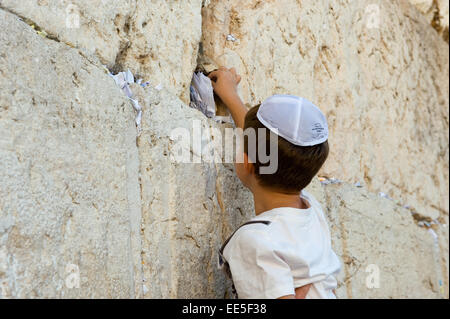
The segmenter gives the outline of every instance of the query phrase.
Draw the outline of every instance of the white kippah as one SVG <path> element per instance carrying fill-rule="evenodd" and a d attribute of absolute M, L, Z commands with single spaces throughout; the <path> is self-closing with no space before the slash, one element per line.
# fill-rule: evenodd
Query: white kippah
<path fill-rule="evenodd" d="M 257 117 L 261 123 L 273 132 L 290 142 L 299 146 L 311 146 L 323 143 L 328 139 L 328 127 L 325 115 L 321 111 L 318 107 L 306 99 L 291 95 L 275 95 L 265 100 L 261 105 L 257 113 Z"/>

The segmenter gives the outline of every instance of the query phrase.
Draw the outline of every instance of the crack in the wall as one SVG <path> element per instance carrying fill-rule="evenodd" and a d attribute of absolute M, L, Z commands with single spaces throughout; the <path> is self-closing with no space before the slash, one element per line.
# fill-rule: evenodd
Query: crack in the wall
<path fill-rule="evenodd" d="M 139 156 L 138 147 L 130 146 L 132 148 L 127 151 L 126 167 L 127 169 L 127 191 L 129 219 L 129 237 L 130 271 L 132 283 L 132 298 L 138 298 L 143 296 L 143 290 L 144 276 L 142 260 L 143 247 L 142 236 L 142 189 L 140 173 L 141 162 Z M 135 137 L 134 129 L 133 127 L 128 131 L 127 143 L 133 141 Z"/>
<path fill-rule="evenodd" d="M 44 29 L 39 25 L 31 19 L 21 15 L 14 11 L 8 8 L 4 7 L 0 5 L 0 9 L 18 17 L 18 19 L 28 25 L 37 32 L 41 32 L 41 33 L 45 34 L 45 38 L 52 40 L 56 42 L 62 42 L 56 35 Z M 67 45 L 72 47 L 72 46 L 64 42 Z"/>
<path fill-rule="evenodd" d="M 178 222 L 176 218 L 176 196 L 177 198 L 176 191 L 177 185 L 176 180 L 176 176 L 174 170 L 174 166 L 168 163 L 169 172 L 168 181 L 168 190 L 167 203 L 168 215 L 171 220 L 175 220 L 175 222 L 169 222 L 167 227 L 168 227 L 169 238 L 167 239 L 171 242 L 169 244 L 170 250 L 171 260 L 175 261 L 178 254 L 177 251 L 177 246 L 178 248 L 176 237 L 177 230 L 176 225 L 177 227 Z M 170 281 L 169 285 L 170 289 L 170 297 L 175 298 L 177 297 L 178 283 L 178 273 L 176 268 L 178 264 L 175 262 L 171 262 L 170 269 Z"/>
<path fill-rule="evenodd" d="M 339 210 L 336 209 L 335 216 L 338 220 L 334 222 L 338 227 L 341 237 L 341 242 L 342 246 L 341 248 L 342 258 L 348 257 L 347 253 L 348 251 L 347 244 L 347 237 L 344 223 L 342 220 L 341 215 Z M 352 298 L 352 282 L 349 280 L 355 275 L 350 273 L 348 264 L 344 262 L 343 264 L 344 276 L 344 280 L 337 288 L 344 286 L 346 290 L 347 298 Z M 333 206 L 331 202 L 331 198 L 329 193 L 324 186 L 323 190 L 325 199 L 325 206 L 328 211 Z"/>
<path fill-rule="evenodd" d="M 440 11 L 441 9 L 438 0 L 433 0 L 433 17 L 431 23 L 432 26 L 438 33 L 442 35 L 443 39 L 448 43 L 449 43 L 449 27 L 447 26 L 443 26 L 441 22 L 441 18 Z"/>
<path fill-rule="evenodd" d="M 17 17 L 21 21 L 28 26 L 37 33 L 44 39 L 47 39 L 66 46 L 73 49 L 88 62 L 93 66 L 105 72 L 109 72 L 109 70 L 102 68 L 99 64 L 99 59 L 97 55 L 90 56 L 84 53 L 80 48 L 75 46 L 71 43 L 62 40 L 58 38 L 58 36 L 48 31 L 36 23 L 31 19 L 23 16 L 19 14 L 8 8 L 6 8 L 0 5 L 0 9 L 13 15 Z M 39 93 L 36 92 L 35 94 L 39 96 Z M 93 60 L 94 56 L 97 61 Z"/>
<path fill-rule="evenodd" d="M 61 42 L 56 35 L 51 33 L 44 29 L 30 18 L 27 18 L 8 8 L 6 8 L 0 5 L 0 9 L 18 17 L 20 21 L 21 21 L 28 25 L 32 28 L 37 32 L 40 32 L 45 34 L 45 38 L 52 40 L 56 42 Z"/>
<path fill-rule="evenodd" d="M 119 52 L 116 55 L 113 66 L 111 68 L 112 71 L 116 73 L 120 72 L 124 70 L 124 64 L 128 55 L 128 51 L 129 51 L 133 44 L 129 39 L 129 38 L 133 31 L 134 27 L 133 22 L 136 16 L 138 4 L 137 5 L 138 0 L 135 0 L 133 12 L 126 16 L 122 31 L 125 33 L 119 37 L 121 37 Z"/>

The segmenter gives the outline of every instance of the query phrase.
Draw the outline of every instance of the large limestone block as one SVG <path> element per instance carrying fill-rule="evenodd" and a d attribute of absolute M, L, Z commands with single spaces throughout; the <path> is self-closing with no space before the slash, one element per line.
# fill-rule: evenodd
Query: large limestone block
<path fill-rule="evenodd" d="M 448 163 L 449 49 L 418 11 L 406 1 L 381 1 L 374 5 L 371 1 L 282 1 L 232 0 L 212 0 L 203 7 L 203 31 L 201 53 L 219 64 L 236 67 L 242 76 L 241 94 L 248 107 L 255 105 L 274 93 L 294 94 L 303 96 L 317 103 L 326 113 L 329 122 L 331 154 L 321 174 L 353 182 L 362 181 L 374 192 L 383 192 L 414 208 L 422 215 L 436 218 L 440 215 L 448 215 Z"/>
<path fill-rule="evenodd" d="M 196 56 L 201 35 L 201 0 L 166 1 L 156 0 L 149 1 L 137 0 L 112 1 L 108 0 L 76 0 L 70 1 L 62 0 L 0 0 L 0 7 L 11 11 L 32 21 L 51 36 L 78 48 L 83 49 L 88 53 L 97 55 L 105 65 L 117 72 L 129 68 L 136 74 L 151 82 L 154 86 L 162 83 L 168 90 L 182 98 L 185 102 L 189 101 L 189 86 L 196 63 Z"/>
<path fill-rule="evenodd" d="M 439 10 L 438 3 L 438 1 L 432 0 L 409 0 L 411 4 L 415 6 L 426 18 L 430 24 L 432 23 L 435 18 L 435 17 Z"/>
<path fill-rule="evenodd" d="M 337 251 L 343 262 L 344 279 L 338 290 L 338 297 L 343 298 L 434 298 L 445 297 L 445 290 L 448 290 L 448 276 L 444 270 L 445 265 L 442 261 L 444 251 L 435 252 L 433 238 L 427 230 L 416 225 L 409 211 L 397 205 L 393 201 L 346 184 L 325 186 L 327 212 L 332 224 L 332 232 L 338 230 L 339 234 L 334 233 L 334 245 L 338 247 Z M 442 243 L 448 251 L 448 238 L 442 237 Z M 440 293 L 439 280 L 443 280 L 443 286 L 444 295 Z M 445 227 L 439 226 L 440 231 L 445 231 Z M 335 239 L 340 239 L 338 244 Z"/>
<path fill-rule="evenodd" d="M 229 163 L 209 162 L 204 158 L 199 162 L 178 163 L 172 155 L 177 153 L 178 136 L 175 130 L 185 129 L 190 135 L 191 143 L 185 147 L 192 161 L 199 153 L 194 145 L 194 135 L 197 126 L 202 132 L 200 142 L 206 155 L 207 146 L 212 140 L 211 134 L 217 137 L 224 127 L 205 117 L 202 113 L 185 105 L 177 98 L 164 90 L 159 92 L 153 89 L 143 89 L 136 85 L 132 87 L 144 109 L 142 125 L 143 132 L 138 141 L 141 162 L 142 230 L 142 257 L 146 298 L 222 298 L 229 295 L 229 284 L 221 270 L 217 268 L 217 252 L 222 243 L 235 228 L 250 218 L 253 213 L 253 206 L 249 191 L 244 189 L 235 175 L 233 165 Z M 221 149 L 218 144 L 210 150 Z"/>
<path fill-rule="evenodd" d="M 446 0 L 409 0 L 426 18 L 433 27 L 443 36 L 444 40 L 449 41 L 449 2 Z"/>
<path fill-rule="evenodd" d="M 440 29 L 439 31 L 443 33 L 444 40 L 449 41 L 449 9 L 450 5 L 448 1 L 444 0 L 438 0 L 439 12 L 439 23 Z"/>
<path fill-rule="evenodd" d="M 139 257 L 139 225 L 135 222 L 140 218 L 137 150 L 135 141 L 136 131 L 132 107 L 98 63 L 94 64 L 79 55 L 77 51 L 65 45 L 40 37 L 33 29 L 13 15 L 0 9 L 0 151 L 0 295 L 4 297 L 27 298 L 118 298 L 131 298 L 139 295 L 139 291 L 135 292 L 135 277 L 139 277 L 140 265 L 135 257 Z M 77 273 L 81 281 L 77 289 Z"/>
<path fill-rule="evenodd" d="M 141 160 L 141 180 L 143 216 L 142 228 L 143 248 L 142 255 L 146 298 L 205 298 L 221 298 L 229 296 L 229 282 L 216 267 L 217 249 L 229 234 L 239 225 L 253 216 L 254 212 L 250 194 L 235 177 L 232 165 L 219 163 L 176 163 L 171 157 L 177 146 L 177 137 L 173 135 L 175 129 L 183 128 L 191 134 L 192 142 L 196 124 L 205 132 L 217 128 L 223 132 L 224 128 L 207 119 L 196 110 L 191 109 L 167 92 L 133 86 L 133 90 L 144 106 L 143 132 L 138 141 Z M 439 279 L 445 277 L 437 271 L 445 266 L 444 255 L 434 256 L 432 237 L 423 229 L 416 225 L 410 211 L 403 208 L 394 201 L 383 198 L 362 189 L 343 183 L 324 186 L 315 179 L 308 189 L 321 203 L 329 221 L 333 247 L 342 262 L 342 270 L 338 276 L 337 297 L 342 298 L 396 298 L 419 297 L 434 298 L 439 297 Z M 198 153 L 193 144 L 188 143 L 187 148 L 191 157 Z M 448 249 L 448 239 L 440 237 L 442 249 Z M 379 283 L 370 280 L 371 276 L 376 276 L 373 271 L 378 271 Z M 202 141 L 202 146 L 211 141 L 207 132 Z"/>

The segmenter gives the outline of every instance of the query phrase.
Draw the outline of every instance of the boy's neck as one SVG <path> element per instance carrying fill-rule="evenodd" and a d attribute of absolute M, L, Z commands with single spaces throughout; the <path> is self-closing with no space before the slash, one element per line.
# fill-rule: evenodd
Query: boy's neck
<path fill-rule="evenodd" d="M 307 203 L 300 198 L 300 192 L 296 194 L 290 194 L 282 193 L 270 190 L 265 188 L 259 187 L 255 187 L 252 191 L 254 199 L 255 210 L 255 214 L 259 215 L 264 212 L 277 208 L 284 207 L 290 207 L 300 209 L 306 209 L 309 207 Z"/>

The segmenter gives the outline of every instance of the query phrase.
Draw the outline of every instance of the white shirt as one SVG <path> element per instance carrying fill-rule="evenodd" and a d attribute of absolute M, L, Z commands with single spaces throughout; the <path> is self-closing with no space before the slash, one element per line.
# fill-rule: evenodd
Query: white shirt
<path fill-rule="evenodd" d="M 295 295 L 295 288 L 312 283 L 306 299 L 319 298 L 336 298 L 332 291 L 338 286 L 334 276 L 340 271 L 340 261 L 332 249 L 329 228 L 325 217 L 320 205 L 313 196 L 302 190 L 301 197 L 310 204 L 308 209 L 299 209 L 287 207 L 276 208 L 261 214 L 252 219 L 270 221 L 269 225 L 259 223 L 244 226 L 237 231 L 225 247 L 223 254 L 229 264 L 236 290 L 240 299 L 252 298 L 256 299 L 277 298 L 288 295 Z"/>

